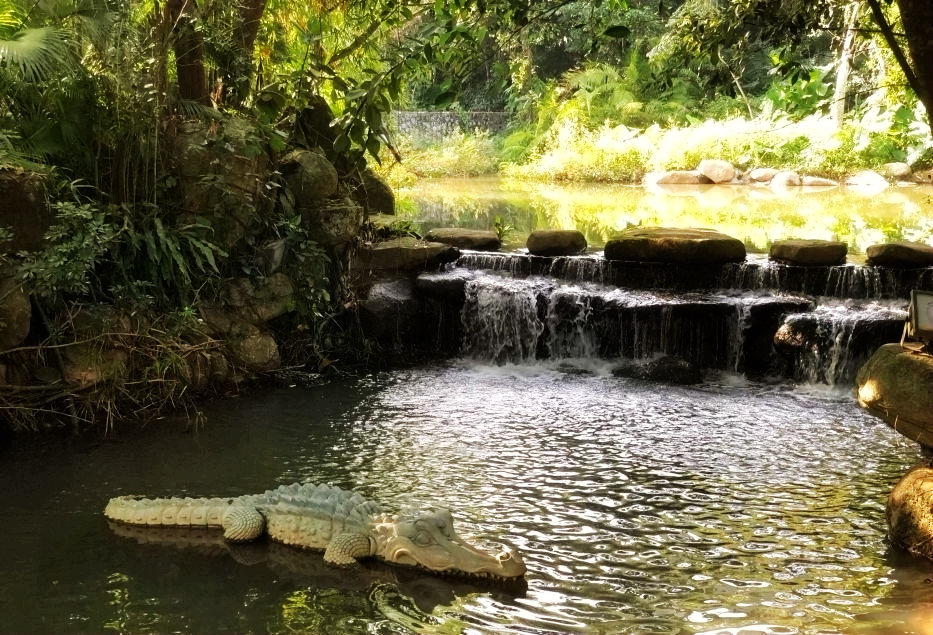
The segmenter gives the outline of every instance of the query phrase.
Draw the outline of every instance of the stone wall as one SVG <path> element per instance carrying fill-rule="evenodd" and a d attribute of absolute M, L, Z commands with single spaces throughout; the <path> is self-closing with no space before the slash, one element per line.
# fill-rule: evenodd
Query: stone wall
<path fill-rule="evenodd" d="M 457 131 L 472 132 L 477 129 L 492 132 L 502 131 L 508 123 L 508 113 L 499 111 L 454 112 L 446 111 L 395 111 L 392 116 L 397 131 L 401 134 L 409 137 L 417 143 L 437 142 Z"/>

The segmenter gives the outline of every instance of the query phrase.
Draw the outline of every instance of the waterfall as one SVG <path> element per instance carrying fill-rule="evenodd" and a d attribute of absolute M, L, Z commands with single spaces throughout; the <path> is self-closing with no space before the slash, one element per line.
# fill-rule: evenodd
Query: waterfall
<path fill-rule="evenodd" d="M 905 316 L 906 302 L 885 300 L 841 300 L 827 297 L 757 291 L 676 292 L 656 290 L 635 290 L 594 283 L 568 283 L 540 275 L 517 277 L 504 274 L 502 266 L 497 273 L 474 272 L 464 280 L 464 300 L 461 312 L 462 334 L 461 354 L 467 358 L 499 364 L 531 363 L 543 359 L 649 360 L 658 356 L 672 356 L 699 368 L 741 373 L 756 378 L 778 374 L 813 383 L 846 384 L 871 352 L 884 343 L 898 340 Z M 491 261 L 499 265 L 508 259 L 496 258 Z M 784 275 L 778 268 L 768 275 Z"/>

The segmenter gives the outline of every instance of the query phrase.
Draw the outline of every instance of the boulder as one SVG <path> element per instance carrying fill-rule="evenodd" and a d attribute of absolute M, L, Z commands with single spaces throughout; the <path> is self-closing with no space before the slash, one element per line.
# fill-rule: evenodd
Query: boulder
<path fill-rule="evenodd" d="M 501 241 L 496 232 L 491 230 L 468 229 L 462 228 L 437 228 L 429 231 L 424 238 L 428 240 L 448 244 L 463 249 L 497 251 L 501 246 Z"/>
<path fill-rule="evenodd" d="M 17 346 L 23 342 L 29 334 L 31 319 L 31 304 L 29 298 L 13 276 L 0 279 L 0 351 L 9 349 Z"/>
<path fill-rule="evenodd" d="M 353 191 L 354 199 L 371 215 L 378 214 L 395 215 L 395 196 L 390 186 L 377 174 L 372 170 L 368 168 L 360 174 L 361 184 Z"/>
<path fill-rule="evenodd" d="M 859 370 L 856 376 L 857 396 L 859 405 L 881 418 L 904 436 L 927 447 L 933 448 L 933 356 L 913 351 L 896 344 L 885 344 L 878 349 Z"/>
<path fill-rule="evenodd" d="M 800 186 L 819 187 L 835 187 L 839 185 L 837 181 L 821 177 L 811 176 L 800 176 Z"/>
<path fill-rule="evenodd" d="M 306 206 L 300 210 L 304 226 L 307 228 L 309 236 L 319 244 L 325 247 L 333 247 L 346 244 L 355 240 L 359 233 L 365 220 L 365 213 L 362 207 L 348 197 L 327 199 L 312 206 Z"/>
<path fill-rule="evenodd" d="M 171 169 L 177 181 L 176 193 L 179 199 L 179 206 L 191 220 L 196 215 L 208 217 L 215 231 L 215 239 L 223 248 L 229 248 L 255 230 L 260 221 L 272 208 L 274 201 L 266 187 L 271 167 L 268 153 L 256 149 L 256 139 L 262 135 L 250 121 L 219 115 L 211 121 L 189 121 L 180 125 L 171 153 Z M 186 217 L 181 222 L 189 222 Z"/>
<path fill-rule="evenodd" d="M 415 283 L 416 289 L 427 296 L 453 302 L 460 303 L 464 301 L 466 283 L 474 277 L 474 272 L 467 269 L 456 268 L 452 270 L 438 273 L 422 273 L 416 278 Z"/>
<path fill-rule="evenodd" d="M 745 246 L 740 240 L 710 229 L 647 227 L 648 228 L 635 227 L 623 231 L 607 242 L 604 252 L 606 259 L 645 262 L 665 262 L 687 264 L 718 264 L 743 261 L 746 255 Z"/>
<path fill-rule="evenodd" d="M 397 238 L 385 241 L 360 249 L 357 255 L 361 266 L 365 269 L 384 271 L 411 271 L 435 268 L 442 264 L 454 261 L 459 257 L 459 250 L 452 246 L 436 242 L 429 242 L 411 236 Z"/>
<path fill-rule="evenodd" d="M 0 253 L 16 253 L 20 251 L 32 251 L 42 247 L 45 233 L 53 222 L 53 216 L 46 201 L 46 194 L 43 176 L 29 171 L 0 168 L 0 226 L 10 228 L 14 237 L 6 244 L 0 244 Z"/>
<path fill-rule="evenodd" d="M 845 243 L 837 241 L 797 239 L 778 240 L 771 244 L 769 252 L 770 259 L 793 265 L 810 266 L 831 266 L 844 264 L 846 259 L 847 247 Z"/>
<path fill-rule="evenodd" d="M 231 337 L 226 343 L 228 348 L 240 364 L 249 372 L 263 372 L 277 369 L 281 365 L 281 361 L 278 348 L 273 335 L 266 333 L 258 333 L 242 337 Z"/>
<path fill-rule="evenodd" d="M 298 149 L 287 154 L 280 162 L 279 169 L 285 182 L 295 199 L 295 206 L 299 211 L 335 194 L 338 187 L 338 175 L 336 169 L 322 154 L 304 149 Z"/>
<path fill-rule="evenodd" d="M 369 291 L 365 299 L 360 306 L 360 317 L 364 332 L 367 336 L 387 343 L 400 338 L 412 328 L 420 307 L 412 282 L 408 279 L 376 283 Z"/>
<path fill-rule="evenodd" d="M 780 170 L 773 168 L 755 168 L 749 172 L 748 177 L 750 181 L 761 183 L 768 183 L 772 180 L 774 176 L 778 174 Z"/>
<path fill-rule="evenodd" d="M 870 246 L 866 251 L 867 259 L 867 264 L 871 265 L 904 268 L 926 267 L 933 266 L 933 247 L 926 244 L 907 241 L 898 241 L 898 242 L 874 245 Z"/>
<path fill-rule="evenodd" d="M 711 184 L 713 181 L 698 171 L 694 170 L 689 171 L 679 170 L 664 172 L 654 183 L 658 185 L 690 185 Z"/>
<path fill-rule="evenodd" d="M 886 189 L 889 185 L 887 179 L 880 174 L 872 170 L 864 170 L 849 176 L 845 180 L 846 185 L 863 190 L 874 191 L 880 191 Z"/>
<path fill-rule="evenodd" d="M 277 273 L 262 279 L 255 283 L 247 278 L 238 278 L 227 282 L 225 292 L 227 304 L 236 309 L 239 316 L 254 324 L 260 324 L 275 318 L 293 309 L 295 300 L 294 293 L 294 286 L 290 278 L 283 273 Z"/>
<path fill-rule="evenodd" d="M 529 235 L 526 245 L 530 254 L 538 256 L 546 256 L 550 257 L 576 255 L 585 251 L 587 247 L 587 242 L 583 234 L 576 230 L 536 230 Z"/>
<path fill-rule="evenodd" d="M 888 497 L 886 507 L 886 520 L 890 542 L 918 556 L 933 559 L 933 467 L 919 466 L 907 473 L 894 487 Z"/>
<path fill-rule="evenodd" d="M 913 172 L 909 164 L 902 162 L 889 162 L 881 166 L 880 171 L 882 175 L 890 179 L 903 180 L 911 179 Z"/>
<path fill-rule="evenodd" d="M 800 186 L 802 182 L 801 177 L 796 171 L 788 170 L 782 170 L 773 175 L 769 182 L 771 187 L 774 189 L 780 189 Z"/>
<path fill-rule="evenodd" d="M 723 183 L 730 182 L 736 177 L 736 171 L 733 165 L 727 161 L 719 159 L 703 159 L 697 168 L 697 172 L 708 179 L 713 183 Z"/>

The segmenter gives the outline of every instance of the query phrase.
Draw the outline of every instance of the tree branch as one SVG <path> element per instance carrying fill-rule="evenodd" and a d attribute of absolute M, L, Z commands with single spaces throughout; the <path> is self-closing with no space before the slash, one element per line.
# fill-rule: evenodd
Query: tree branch
<path fill-rule="evenodd" d="M 921 100 L 924 101 L 925 91 L 919 81 L 908 61 L 904 52 L 897 40 L 896 36 L 884 15 L 878 0 L 867 0 L 869 6 L 874 20 L 879 27 L 884 38 L 905 76 L 910 87 Z"/>

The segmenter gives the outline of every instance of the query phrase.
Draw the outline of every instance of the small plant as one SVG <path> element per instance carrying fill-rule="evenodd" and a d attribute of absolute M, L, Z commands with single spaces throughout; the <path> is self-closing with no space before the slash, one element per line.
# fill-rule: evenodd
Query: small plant
<path fill-rule="evenodd" d="M 493 225 L 500 242 L 504 242 L 516 229 L 513 225 L 508 223 L 499 215 L 495 216 Z"/>

